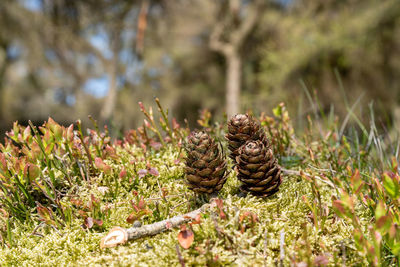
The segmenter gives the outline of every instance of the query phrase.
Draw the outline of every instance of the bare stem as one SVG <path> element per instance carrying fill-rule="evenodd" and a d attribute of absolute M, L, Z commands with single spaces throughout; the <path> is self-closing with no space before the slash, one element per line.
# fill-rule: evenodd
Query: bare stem
<path fill-rule="evenodd" d="M 302 176 L 302 174 L 303 174 L 307 176 L 314 177 L 315 179 L 327 184 L 328 185 L 333 188 L 335 188 L 335 185 L 331 182 L 318 176 L 309 174 L 309 173 L 293 170 L 289 170 L 281 167 L 281 171 L 285 174 L 287 175 L 291 175 Z"/>
<path fill-rule="evenodd" d="M 195 218 L 199 214 L 208 208 L 211 204 L 207 203 L 197 209 L 185 214 L 176 216 L 168 219 L 151 224 L 140 227 L 132 227 L 127 229 L 119 227 L 113 228 L 102 240 L 100 246 L 103 248 L 116 246 L 120 244 L 123 244 L 130 240 L 133 240 L 148 236 L 153 236 L 178 226 Z"/>

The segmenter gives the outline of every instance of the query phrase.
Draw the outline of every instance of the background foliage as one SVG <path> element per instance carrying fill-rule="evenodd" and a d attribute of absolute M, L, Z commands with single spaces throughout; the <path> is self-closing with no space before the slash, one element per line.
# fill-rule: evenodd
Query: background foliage
<path fill-rule="evenodd" d="M 354 103 L 368 104 L 373 100 L 378 119 L 398 126 L 399 119 L 399 94 L 400 44 L 399 33 L 400 3 L 395 0 L 328 0 L 315 1 L 299 0 L 241 1 L 237 0 L 205 1 L 191 0 L 187 1 L 139 0 L 120 1 L 5 0 L 0 2 L 0 126 L 3 132 L 11 127 L 13 121 L 18 120 L 25 126 L 28 119 L 39 122 L 46 120 L 50 115 L 65 126 L 79 118 L 87 125 L 89 114 L 116 129 L 128 129 L 141 123 L 140 111 L 134 103 L 142 101 L 149 106 L 154 96 L 158 96 L 182 124 L 185 117 L 193 127 L 200 110 L 207 108 L 218 118 L 224 115 L 227 77 L 232 77 L 241 90 L 238 110 L 244 111 L 250 107 L 256 112 L 271 110 L 281 101 L 285 101 L 289 110 L 298 118 L 311 112 L 307 96 L 315 93 L 319 99 L 318 103 L 326 113 L 334 106 L 337 114 L 343 118 Z M 232 56 L 240 59 L 239 78 L 228 74 Z M 359 105 L 352 111 L 358 114 L 369 113 Z M 248 30 L 239 42 L 235 38 L 244 29 Z M 232 48 L 233 54 L 222 49 L 223 45 Z"/>

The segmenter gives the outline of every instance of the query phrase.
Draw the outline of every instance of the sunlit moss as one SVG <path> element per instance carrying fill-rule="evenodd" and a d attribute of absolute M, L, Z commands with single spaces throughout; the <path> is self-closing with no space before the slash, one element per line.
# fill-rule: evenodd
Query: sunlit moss
<path fill-rule="evenodd" d="M 323 253 L 330 253 L 330 264 L 341 264 L 342 258 L 341 253 L 342 243 L 346 251 L 346 262 L 348 266 L 363 263 L 363 259 L 356 253 L 351 240 L 352 227 L 337 219 L 330 212 L 323 229 L 317 231 L 308 215 L 310 211 L 302 199 L 303 194 L 313 200 L 311 186 L 308 182 L 297 176 L 285 176 L 279 192 L 271 197 L 264 199 L 249 196 L 243 197 L 238 194 L 239 183 L 235 177 L 235 173 L 231 172 L 225 186 L 219 196 L 224 199 L 224 211 L 228 217 L 224 220 L 219 218 L 215 208 L 210 209 L 202 216 L 200 225 L 193 225 L 195 240 L 193 245 L 187 250 L 179 248 L 186 263 L 198 265 L 212 264 L 219 265 L 231 264 L 236 265 L 273 265 L 280 257 L 280 236 L 283 231 L 285 235 L 284 249 L 285 253 L 284 263 L 289 265 L 291 257 L 304 260 L 305 255 L 312 258 Z M 140 168 L 146 168 L 146 161 L 137 160 L 144 156 L 141 150 L 133 147 L 118 150 L 122 162 L 136 161 L 135 165 L 127 164 L 128 173 L 132 176 L 121 182 L 118 195 L 114 198 L 108 193 L 101 193 L 96 186 L 84 184 L 79 188 L 72 189 L 83 199 L 89 200 L 91 193 L 101 199 L 102 207 L 110 206 L 110 213 L 103 232 L 81 228 L 82 219 L 76 218 L 71 226 L 56 230 L 47 226 L 36 229 L 43 237 L 31 235 L 35 225 L 20 225 L 16 223 L 13 232 L 13 246 L 9 248 L 3 247 L 0 251 L 0 265 L 99 265 L 122 266 L 130 265 L 137 266 L 171 266 L 179 264 L 176 248 L 178 229 L 157 235 L 130 242 L 124 246 L 101 250 L 99 246 L 99 241 L 111 227 L 117 225 L 129 228 L 126 218 L 133 209 L 129 201 L 136 198 L 128 188 L 129 178 L 136 179 L 135 174 Z M 143 223 L 151 223 L 157 220 L 184 213 L 200 205 L 202 200 L 196 202 L 193 193 L 187 190 L 184 183 L 182 163 L 176 164 L 179 151 L 170 145 L 163 151 L 149 153 L 146 158 L 151 166 L 157 168 L 160 176 L 147 175 L 139 180 L 132 189 L 145 199 L 153 198 L 148 204 L 153 213 L 141 219 Z M 239 217 L 245 210 L 257 214 L 258 221 L 253 227 L 240 232 Z M 319 186 L 323 205 L 329 208 L 331 204 L 330 198 L 334 191 L 322 182 Z M 113 174 L 94 178 L 102 186 L 112 186 L 112 180 L 118 178 L 118 171 Z M 160 186 L 167 189 L 169 196 L 166 201 L 160 198 Z M 304 237 L 304 227 L 306 228 L 308 242 L 312 255 L 307 255 Z M 122 169 L 117 163 L 109 162 L 114 170 Z M 223 233 L 216 231 L 214 217 Z M 156 205 L 161 212 L 155 217 Z M 163 212 L 168 209 L 168 214 Z"/>

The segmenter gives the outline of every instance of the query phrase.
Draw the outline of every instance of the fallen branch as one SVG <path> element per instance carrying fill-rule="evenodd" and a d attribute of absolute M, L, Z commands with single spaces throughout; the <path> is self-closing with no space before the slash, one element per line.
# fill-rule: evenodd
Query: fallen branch
<path fill-rule="evenodd" d="M 168 219 L 151 224 L 138 227 L 132 227 L 127 229 L 120 227 L 115 227 L 101 240 L 100 247 L 103 248 L 114 247 L 118 245 L 123 244 L 130 240 L 133 240 L 148 236 L 156 235 L 167 230 L 178 226 L 184 223 L 194 219 L 199 214 L 208 208 L 211 205 L 208 203 L 200 207 L 200 208 L 185 214 L 176 216 Z"/>

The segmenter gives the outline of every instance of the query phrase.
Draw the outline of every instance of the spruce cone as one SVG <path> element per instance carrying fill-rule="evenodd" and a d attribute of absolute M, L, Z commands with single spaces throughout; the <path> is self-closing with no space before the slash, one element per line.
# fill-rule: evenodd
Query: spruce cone
<path fill-rule="evenodd" d="M 187 154 L 185 171 L 188 187 L 197 193 L 206 193 L 210 194 L 221 190 L 227 178 L 226 171 L 226 163 L 218 146 L 205 131 L 197 131 L 191 133 L 188 138 L 188 141 L 186 147 Z"/>
<path fill-rule="evenodd" d="M 281 170 L 274 156 L 271 148 L 265 146 L 262 141 L 258 140 L 254 141 L 250 140 L 238 149 L 239 154 L 236 158 L 236 166 L 235 168 L 238 174 L 238 178 L 243 184 L 241 190 L 251 193 L 256 196 L 268 196 L 278 191 L 281 180 Z"/>
<path fill-rule="evenodd" d="M 269 142 L 259 122 L 251 116 L 247 114 L 238 114 L 233 116 L 232 116 L 228 123 L 228 133 L 226 134 L 226 138 L 228 141 L 228 147 L 231 152 L 230 156 L 234 161 L 238 155 L 239 148 L 249 140 L 261 140 L 265 147 L 269 147 Z"/>

